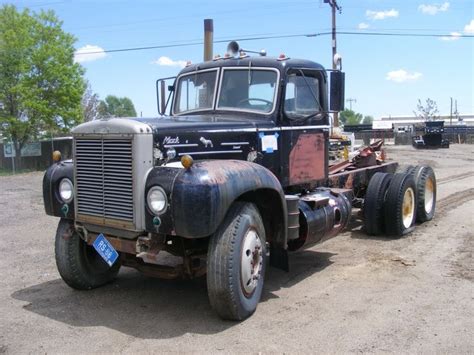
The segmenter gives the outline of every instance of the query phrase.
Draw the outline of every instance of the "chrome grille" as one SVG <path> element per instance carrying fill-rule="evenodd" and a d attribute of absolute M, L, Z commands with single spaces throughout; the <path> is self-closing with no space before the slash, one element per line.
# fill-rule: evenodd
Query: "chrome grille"
<path fill-rule="evenodd" d="M 107 219 L 116 219 L 133 222 L 133 179 L 132 156 L 132 141 L 125 139 L 75 139 L 75 147 L 76 190 L 77 194 L 76 201 L 78 215 L 87 215 Z"/>

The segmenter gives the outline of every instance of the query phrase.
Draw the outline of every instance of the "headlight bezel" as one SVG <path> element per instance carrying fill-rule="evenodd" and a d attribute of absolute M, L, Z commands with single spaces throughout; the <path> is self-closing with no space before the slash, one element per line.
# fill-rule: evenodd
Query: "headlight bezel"
<path fill-rule="evenodd" d="M 68 178 L 64 178 L 60 180 L 58 187 L 58 195 L 62 202 L 68 204 L 72 202 L 74 198 L 74 185 L 70 179 Z M 70 190 L 70 196 L 68 197 L 64 197 L 63 192 L 63 186 L 68 183 Z"/>
<path fill-rule="evenodd" d="M 154 215 L 157 216 L 161 215 L 165 213 L 168 207 L 168 199 L 167 195 L 165 191 L 161 186 L 155 185 L 150 188 L 147 193 L 146 199 L 147 205 L 148 210 Z M 151 196 L 155 193 L 160 193 L 162 198 L 162 206 L 159 210 L 158 208 L 153 208 L 153 203 L 156 203 L 157 201 L 153 201 L 151 200 L 153 196 Z"/>

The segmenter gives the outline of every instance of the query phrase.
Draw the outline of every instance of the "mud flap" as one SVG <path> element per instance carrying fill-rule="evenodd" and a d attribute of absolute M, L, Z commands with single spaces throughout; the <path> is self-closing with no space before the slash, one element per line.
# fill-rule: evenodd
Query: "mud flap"
<path fill-rule="evenodd" d="M 285 249 L 279 247 L 271 246 L 270 247 L 270 266 L 280 269 L 284 271 L 289 272 L 289 264 L 288 251 Z"/>

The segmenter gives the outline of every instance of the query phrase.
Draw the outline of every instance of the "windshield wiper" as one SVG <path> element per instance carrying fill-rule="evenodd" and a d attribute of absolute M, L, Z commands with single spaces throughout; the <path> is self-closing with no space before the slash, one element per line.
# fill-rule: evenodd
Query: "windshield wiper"
<path fill-rule="evenodd" d="M 305 83 L 309 89 L 319 108 L 320 113 L 323 109 L 319 101 L 319 100 L 316 95 L 303 72 L 300 68 L 299 71 L 305 82 Z"/>

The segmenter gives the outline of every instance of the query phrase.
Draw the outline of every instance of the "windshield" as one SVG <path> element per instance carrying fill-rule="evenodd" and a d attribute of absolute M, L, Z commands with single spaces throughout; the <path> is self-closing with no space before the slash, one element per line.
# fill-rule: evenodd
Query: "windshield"
<path fill-rule="evenodd" d="M 179 114 L 180 113 L 192 111 L 212 109 L 213 105 L 217 74 L 217 70 L 211 70 L 213 71 L 196 72 L 182 76 L 179 80 L 177 87 L 177 99 L 175 105 L 175 113 Z"/>
<path fill-rule="evenodd" d="M 319 79 L 314 75 L 317 73 L 304 73 L 302 71 L 288 75 L 285 96 L 285 113 L 290 118 L 298 118 L 316 114 L 322 110 L 320 103 L 320 90 Z"/>
<path fill-rule="evenodd" d="M 277 80 L 277 72 L 273 70 L 267 70 L 246 68 L 244 69 L 228 69 L 223 71 L 223 77 L 218 102 L 217 109 L 232 110 L 241 110 L 265 113 L 269 113 L 273 111 L 276 96 Z"/>

